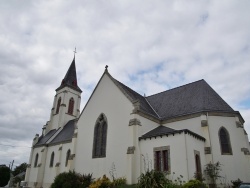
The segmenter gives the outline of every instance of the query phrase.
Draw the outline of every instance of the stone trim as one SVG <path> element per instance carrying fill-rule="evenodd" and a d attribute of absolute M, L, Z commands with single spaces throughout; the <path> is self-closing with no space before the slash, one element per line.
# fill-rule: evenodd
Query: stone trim
<path fill-rule="evenodd" d="M 204 147 L 204 153 L 207 154 L 211 154 L 211 147 Z"/>
<path fill-rule="evenodd" d="M 75 156 L 75 154 L 71 154 L 69 158 L 69 160 L 73 160 Z"/>
<path fill-rule="evenodd" d="M 236 121 L 236 128 L 243 128 L 243 126 L 240 121 Z"/>
<path fill-rule="evenodd" d="M 77 138 L 78 133 L 74 133 L 72 138 Z"/>
<path fill-rule="evenodd" d="M 157 165 L 157 160 L 156 153 L 159 152 L 160 152 L 160 160 L 161 166 L 160 164 L 161 168 L 161 172 L 162 171 L 164 170 L 162 169 L 164 164 L 162 163 L 164 163 L 163 158 L 163 151 L 167 151 L 168 159 L 167 163 L 168 165 L 168 169 L 167 174 L 170 174 L 171 172 L 171 164 L 170 160 L 171 162 L 170 155 L 170 146 L 162 146 L 160 147 L 155 147 L 153 148 L 154 158 L 154 168 L 156 171 Z"/>
<path fill-rule="evenodd" d="M 63 103 L 59 106 L 66 107 L 66 104 L 63 104 Z"/>
<path fill-rule="evenodd" d="M 59 167 L 60 166 L 60 162 L 57 162 L 55 166 L 55 167 Z"/>
<path fill-rule="evenodd" d="M 62 146 L 60 146 L 58 150 L 60 150 L 58 151 L 62 150 Z"/>
<path fill-rule="evenodd" d="M 39 167 L 43 166 L 42 165 L 42 163 L 40 163 L 36 166 Z"/>
<path fill-rule="evenodd" d="M 44 152 L 45 148 L 44 148 L 40 151 L 43 152 Z"/>
<path fill-rule="evenodd" d="M 135 148 L 135 146 L 131 146 L 127 148 L 127 154 L 134 154 Z"/>
<path fill-rule="evenodd" d="M 140 110 L 140 102 L 137 98 L 137 100 L 135 100 L 132 102 L 134 107 L 133 112 L 134 113 L 135 113 Z"/>
<path fill-rule="evenodd" d="M 201 127 L 205 127 L 208 126 L 207 116 L 203 114 L 201 116 Z"/>
<path fill-rule="evenodd" d="M 130 126 L 137 125 L 141 126 L 141 123 L 139 119 L 135 118 L 131 119 L 130 118 L 129 125 Z"/>
<path fill-rule="evenodd" d="M 250 155 L 249 149 L 247 148 L 241 148 L 241 151 L 246 155 Z"/>

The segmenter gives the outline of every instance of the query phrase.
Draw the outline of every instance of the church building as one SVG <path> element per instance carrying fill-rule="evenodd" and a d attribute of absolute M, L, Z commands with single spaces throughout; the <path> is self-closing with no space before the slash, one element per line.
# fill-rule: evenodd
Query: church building
<path fill-rule="evenodd" d="M 110 178 L 110 172 L 114 173 L 115 177 L 125 177 L 128 185 L 138 183 L 138 177 L 147 170 L 153 169 L 167 172 L 174 180 L 181 175 L 184 181 L 193 180 L 195 174 L 204 174 L 205 164 L 220 162 L 222 170 L 220 174 L 225 182 L 228 183 L 239 178 L 243 181 L 250 181 L 250 149 L 248 137 L 244 127 L 244 120 L 239 112 L 231 108 L 211 87 L 204 79 L 149 96 L 143 96 L 114 78 L 109 72 L 107 65 L 105 70 L 82 111 L 80 111 L 81 93 L 77 79 L 75 61 L 75 56 L 65 76 L 56 91 L 49 121 L 43 126 L 41 135 L 36 134 L 33 142 L 28 166 L 25 179 L 28 187 L 38 187 L 49 188 L 58 174 L 72 170 L 82 174 L 92 173 L 94 178 L 99 178 L 105 174 Z"/>

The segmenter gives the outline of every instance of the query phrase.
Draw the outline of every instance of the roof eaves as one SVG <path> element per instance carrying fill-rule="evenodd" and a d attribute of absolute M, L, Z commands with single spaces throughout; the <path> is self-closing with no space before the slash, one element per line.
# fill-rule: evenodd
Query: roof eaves
<path fill-rule="evenodd" d="M 206 140 L 205 138 L 187 129 L 182 129 L 184 130 L 173 130 L 175 131 L 165 133 L 152 135 L 148 136 L 143 136 L 139 137 L 139 141 L 142 140 L 146 140 L 148 138 L 150 139 L 153 138 L 157 139 L 155 138 L 160 137 L 162 138 L 164 136 L 172 135 L 174 136 L 176 134 L 180 134 L 184 132 L 184 134 L 188 134 L 192 136 L 197 139 L 202 141 L 205 142 Z"/>

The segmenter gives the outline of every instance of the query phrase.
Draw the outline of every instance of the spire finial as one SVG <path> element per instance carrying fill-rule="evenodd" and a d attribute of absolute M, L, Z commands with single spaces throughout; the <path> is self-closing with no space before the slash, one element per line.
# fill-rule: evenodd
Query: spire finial
<path fill-rule="evenodd" d="M 106 65 L 105 67 L 106 71 L 108 69 L 108 65 Z"/>
<path fill-rule="evenodd" d="M 74 59 L 75 57 L 76 52 L 77 54 L 76 50 L 76 46 L 74 52 L 73 50 L 74 54 Z"/>

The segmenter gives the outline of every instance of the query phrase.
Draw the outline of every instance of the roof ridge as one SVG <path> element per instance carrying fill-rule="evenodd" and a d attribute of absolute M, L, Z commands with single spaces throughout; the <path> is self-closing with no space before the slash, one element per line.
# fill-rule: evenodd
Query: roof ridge
<path fill-rule="evenodd" d="M 157 93 L 147 96 L 147 98 L 153 96 L 163 93 L 169 91 L 177 89 L 188 85 L 195 84 L 195 83 L 203 81 L 207 83 L 204 79 L 202 79 L 189 83 L 179 86 L 166 90 L 161 92 Z"/>
<path fill-rule="evenodd" d="M 158 117 L 158 118 L 162 118 L 161 117 L 152 106 L 148 101 L 146 97 L 144 97 L 146 101 L 155 113 Z"/>

